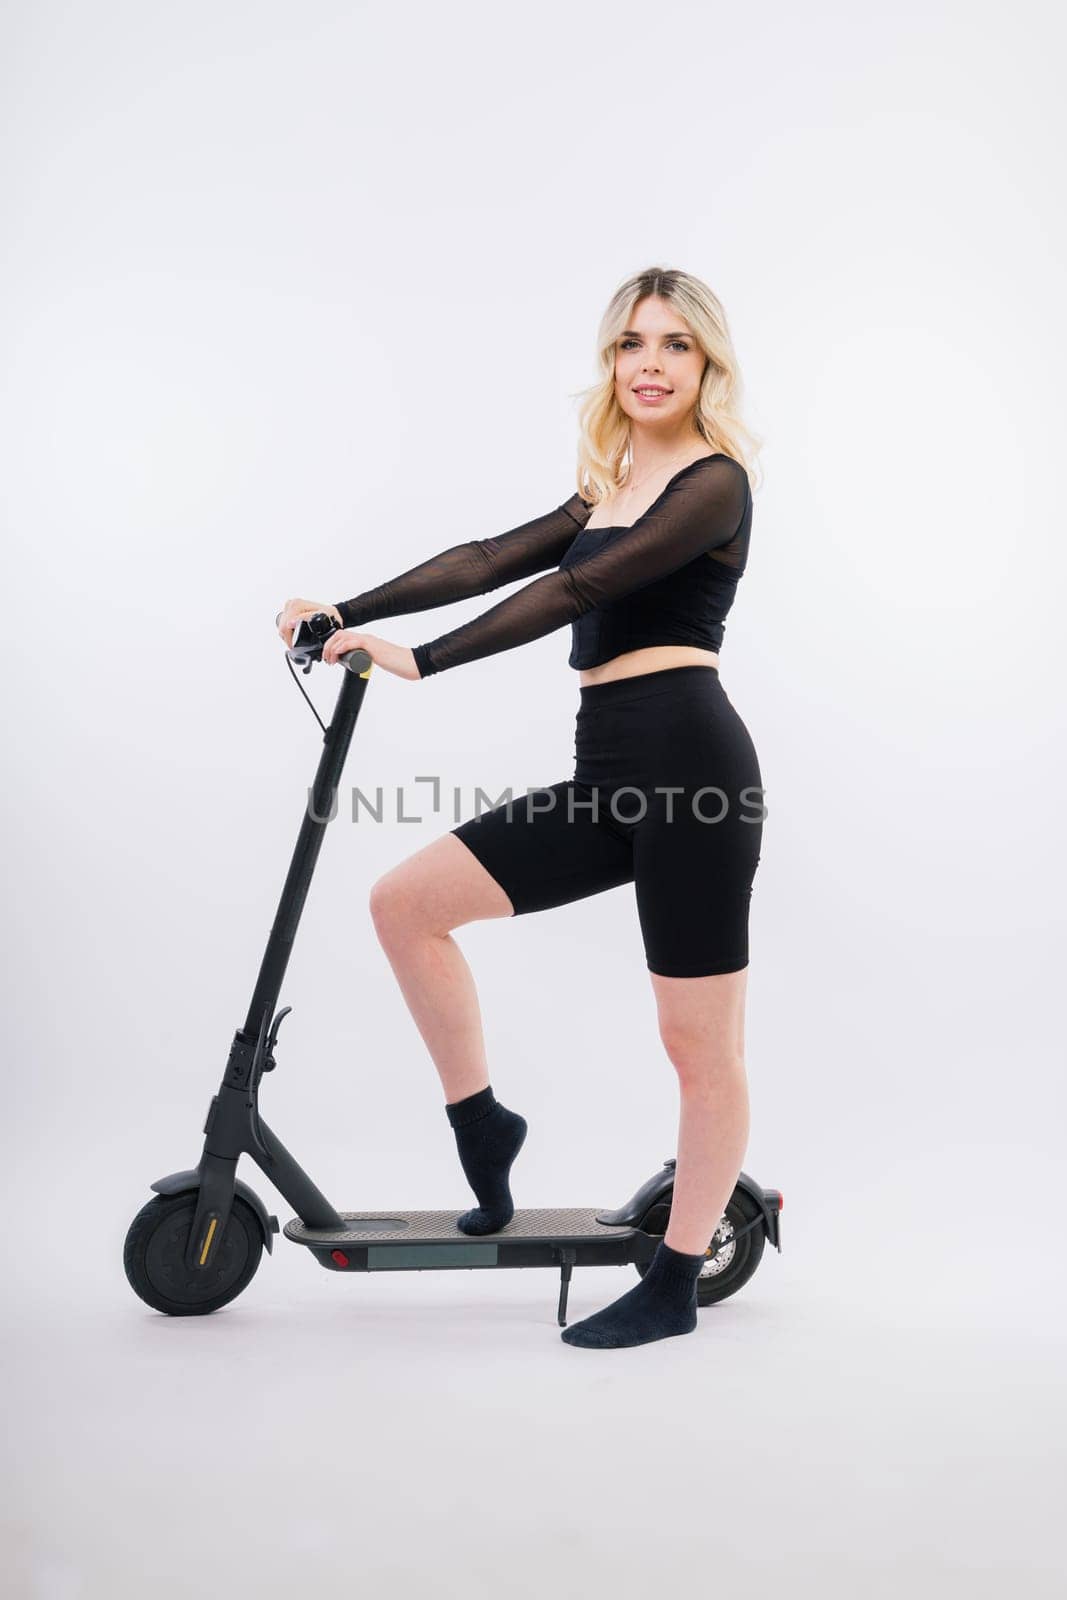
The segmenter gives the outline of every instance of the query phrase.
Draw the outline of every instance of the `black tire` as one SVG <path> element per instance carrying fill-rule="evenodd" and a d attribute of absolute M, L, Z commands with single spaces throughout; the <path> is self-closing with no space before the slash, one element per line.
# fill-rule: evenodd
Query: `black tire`
<path fill-rule="evenodd" d="M 697 1280 L 697 1302 L 699 1308 L 720 1302 L 737 1292 L 755 1273 L 762 1257 L 766 1236 L 762 1226 L 758 1225 L 731 1244 L 731 1234 L 761 1215 L 757 1202 L 740 1189 L 735 1189 L 710 1246 L 721 1239 L 723 1242 L 714 1259 L 710 1258 Z M 645 1232 L 661 1235 L 665 1234 L 670 1214 L 671 1194 L 661 1198 L 648 1214 L 642 1225 Z M 636 1263 L 638 1274 L 643 1278 L 651 1262 Z"/>
<path fill-rule="evenodd" d="M 254 1275 L 262 1255 L 263 1237 L 259 1221 L 248 1202 L 236 1195 L 212 1272 L 194 1277 L 185 1269 L 184 1254 L 197 1203 L 196 1190 L 177 1195 L 155 1197 L 142 1208 L 131 1224 L 126 1237 L 123 1260 L 127 1279 L 138 1296 L 152 1308 L 170 1315 L 204 1315 L 216 1310 L 238 1297 Z"/>

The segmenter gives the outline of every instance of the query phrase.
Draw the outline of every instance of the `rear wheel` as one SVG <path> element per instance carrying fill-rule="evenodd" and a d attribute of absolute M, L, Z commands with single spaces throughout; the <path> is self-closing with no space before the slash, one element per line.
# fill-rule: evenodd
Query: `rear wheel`
<path fill-rule="evenodd" d="M 223 1237 L 210 1271 L 194 1272 L 185 1266 L 184 1255 L 197 1204 L 196 1190 L 177 1195 L 155 1197 L 140 1210 L 128 1230 L 124 1250 L 124 1268 L 132 1288 L 148 1306 L 170 1315 L 203 1315 L 218 1309 L 238 1296 L 253 1277 L 262 1255 L 262 1230 L 254 1211 L 245 1200 L 235 1194 Z"/>
<path fill-rule="evenodd" d="M 739 1230 L 761 1215 L 756 1201 L 740 1189 L 736 1189 L 707 1248 L 707 1259 L 697 1279 L 697 1307 L 719 1302 L 738 1291 L 755 1273 L 762 1257 L 766 1234 L 760 1224 L 738 1237 Z M 652 1208 L 642 1225 L 647 1233 L 665 1235 L 670 1215 L 671 1195 L 666 1195 Z M 636 1264 L 639 1275 L 643 1278 L 651 1261 Z"/>

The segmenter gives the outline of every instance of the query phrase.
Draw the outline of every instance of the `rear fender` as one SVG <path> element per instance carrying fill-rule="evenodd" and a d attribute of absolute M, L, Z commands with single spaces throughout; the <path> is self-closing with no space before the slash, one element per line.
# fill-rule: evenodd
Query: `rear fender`
<path fill-rule="evenodd" d="M 663 1163 L 663 1168 L 647 1180 L 624 1205 L 616 1210 L 597 1213 L 597 1221 L 610 1226 L 640 1226 L 652 1207 L 669 1195 L 673 1188 L 676 1157 Z M 753 1178 L 742 1170 L 738 1176 L 734 1190 L 739 1189 L 755 1203 L 763 1220 L 764 1231 L 771 1244 L 780 1252 L 780 1213 L 783 1197 L 777 1190 L 766 1190 Z"/>

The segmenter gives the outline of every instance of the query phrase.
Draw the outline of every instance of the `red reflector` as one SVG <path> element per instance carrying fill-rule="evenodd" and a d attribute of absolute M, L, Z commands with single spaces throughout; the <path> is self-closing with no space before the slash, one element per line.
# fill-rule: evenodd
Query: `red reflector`
<path fill-rule="evenodd" d="M 331 1257 L 336 1264 L 341 1267 L 347 1267 L 349 1264 L 349 1259 L 342 1250 L 337 1249 L 331 1252 Z"/>
<path fill-rule="evenodd" d="M 784 1197 L 780 1191 L 778 1194 L 778 1210 L 781 1211 L 784 1207 Z"/>

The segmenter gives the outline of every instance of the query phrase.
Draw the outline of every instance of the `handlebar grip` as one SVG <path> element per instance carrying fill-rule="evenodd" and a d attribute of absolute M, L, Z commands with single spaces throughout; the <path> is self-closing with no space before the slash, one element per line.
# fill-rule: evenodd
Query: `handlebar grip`
<path fill-rule="evenodd" d="M 372 664 L 372 657 L 366 650 L 357 647 L 341 655 L 338 660 L 347 670 L 358 673 L 366 671 Z"/>

